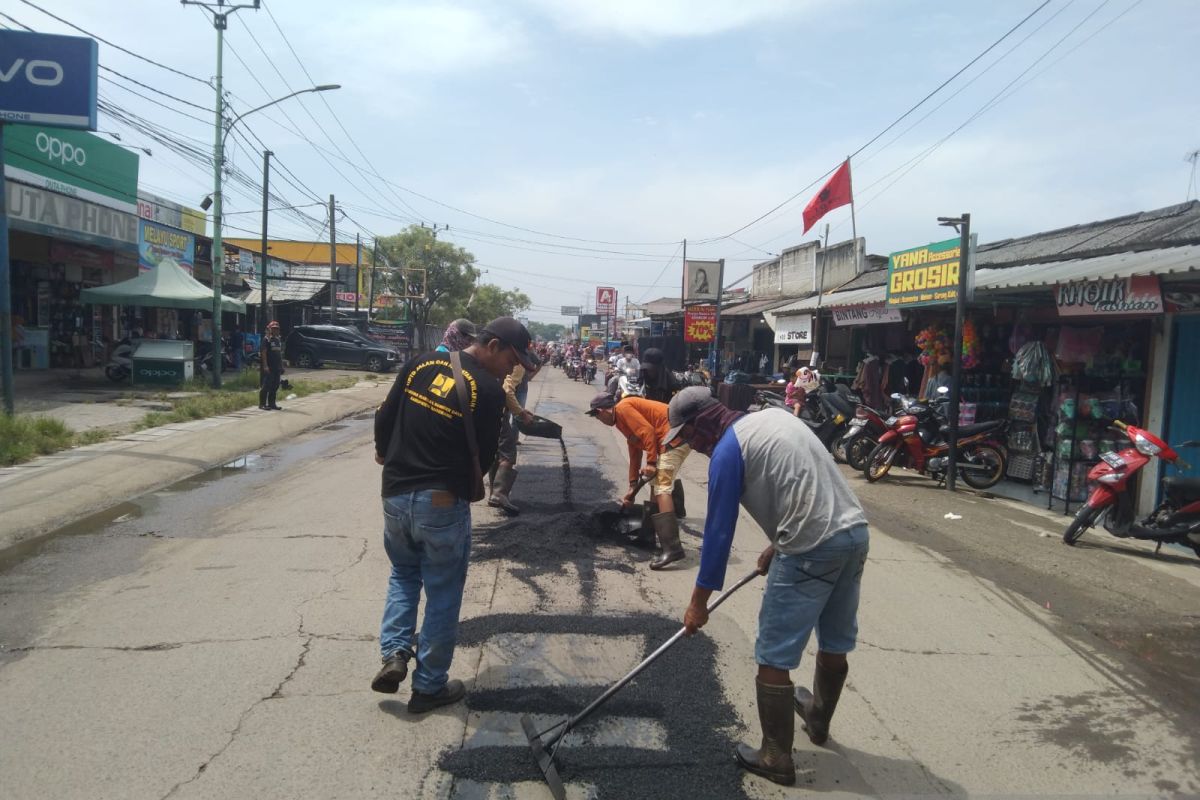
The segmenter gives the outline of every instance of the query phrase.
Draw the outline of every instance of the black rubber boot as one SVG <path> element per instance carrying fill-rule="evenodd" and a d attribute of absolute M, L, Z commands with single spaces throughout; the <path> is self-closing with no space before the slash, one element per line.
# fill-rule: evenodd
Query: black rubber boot
<path fill-rule="evenodd" d="M 649 566 L 651 570 L 661 570 L 670 564 L 684 559 L 684 551 L 680 542 L 679 527 L 679 521 L 673 512 L 660 512 L 652 515 L 651 520 L 661 548 L 661 553 L 652 560 Z"/>
<path fill-rule="evenodd" d="M 497 470 L 491 494 L 487 501 L 488 505 L 502 510 L 511 515 L 516 515 L 520 513 L 519 508 L 512 504 L 508 497 L 515 482 L 518 473 L 514 468 L 502 463 Z"/>
<path fill-rule="evenodd" d="M 830 722 L 838 703 L 848 672 L 848 666 L 839 673 L 824 667 L 818 657 L 814 675 L 814 688 L 812 692 L 803 686 L 795 689 L 794 704 L 795 712 L 800 716 L 811 742 L 817 745 L 823 745 L 828 739 Z"/>
<path fill-rule="evenodd" d="M 747 744 L 738 744 L 735 750 L 735 758 L 741 766 L 751 772 L 779 784 L 791 786 L 795 783 L 796 774 L 792 753 L 794 734 L 794 719 L 791 706 L 794 684 L 775 685 L 765 684 L 756 678 L 757 702 L 762 732 L 762 743 L 758 750 Z"/>
<path fill-rule="evenodd" d="M 677 478 L 674 482 L 671 494 L 675 516 L 681 519 L 686 517 L 685 499 L 682 481 Z"/>

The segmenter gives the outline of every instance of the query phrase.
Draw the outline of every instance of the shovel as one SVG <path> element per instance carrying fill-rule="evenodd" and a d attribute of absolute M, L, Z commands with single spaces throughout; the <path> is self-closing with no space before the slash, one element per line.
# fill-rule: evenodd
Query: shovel
<path fill-rule="evenodd" d="M 522 715 L 520 721 L 534 757 L 548 785 L 555 800 L 565 800 L 565 789 L 553 760 L 558 748 L 567 734 L 576 727 L 682 638 L 686 629 L 682 628 L 578 714 L 539 732 L 528 715 Z M 732 594 L 755 578 L 759 574 L 756 568 L 710 602 L 706 609 L 711 613 Z M 558 730 L 550 739 L 543 741 L 541 737 Z"/>

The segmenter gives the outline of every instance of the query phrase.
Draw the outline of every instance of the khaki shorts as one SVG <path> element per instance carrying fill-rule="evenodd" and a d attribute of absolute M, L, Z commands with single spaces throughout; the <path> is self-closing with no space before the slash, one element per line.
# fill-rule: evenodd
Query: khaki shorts
<path fill-rule="evenodd" d="M 670 494 L 678 471 L 691 451 L 690 447 L 686 444 L 659 454 L 658 469 L 654 481 L 652 493 L 654 496 Z"/>

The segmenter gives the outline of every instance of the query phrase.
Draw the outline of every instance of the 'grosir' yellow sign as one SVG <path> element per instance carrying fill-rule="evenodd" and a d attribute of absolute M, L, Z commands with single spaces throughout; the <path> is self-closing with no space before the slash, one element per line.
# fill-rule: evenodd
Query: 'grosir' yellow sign
<path fill-rule="evenodd" d="M 953 239 L 890 254 L 886 302 L 888 307 L 912 307 L 948 303 L 953 303 L 957 300 L 961 254 L 960 239 Z"/>

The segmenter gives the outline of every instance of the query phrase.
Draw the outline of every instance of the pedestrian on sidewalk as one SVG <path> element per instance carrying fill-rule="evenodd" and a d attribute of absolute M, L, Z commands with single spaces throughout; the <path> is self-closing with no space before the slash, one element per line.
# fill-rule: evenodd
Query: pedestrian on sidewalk
<path fill-rule="evenodd" d="M 796 777 L 792 754 L 794 731 L 793 709 L 800 716 L 813 743 L 823 745 L 848 672 L 846 654 L 855 648 L 860 582 L 868 551 L 868 529 L 865 513 L 834 461 L 805 423 L 782 409 L 768 409 L 750 414 L 732 411 L 713 398 L 706 387 L 692 387 L 679 392 L 669 405 L 670 428 L 663 446 L 686 444 L 710 457 L 707 511 L 699 572 L 683 624 L 689 636 L 708 622 L 707 604 L 712 591 L 722 589 L 740 503 L 772 541 L 758 559 L 758 571 L 768 577 L 760 609 L 755 654 L 757 665 L 756 692 L 762 736 L 760 748 L 739 744 L 734 755 L 743 768 L 777 783 L 791 786 Z M 814 626 L 818 641 L 813 690 L 793 687 L 789 672 L 797 668 Z"/>
<path fill-rule="evenodd" d="M 540 363 L 530 354 L 535 366 L 528 370 L 519 364 L 504 379 L 502 386 L 505 394 L 506 410 L 502 419 L 497 461 L 490 472 L 490 494 L 487 503 L 490 507 L 498 508 L 511 515 L 519 514 L 519 508 L 512 503 L 509 497 L 518 474 L 516 468 L 519 432 L 515 421 L 519 419 L 527 425 L 533 423 L 533 415 L 523 407 L 528 395 L 528 384 L 540 368 Z"/>
<path fill-rule="evenodd" d="M 235 325 L 230 335 L 229 341 L 230 345 L 233 370 L 239 372 L 241 371 L 243 363 L 245 342 L 245 336 L 239 325 Z"/>
<path fill-rule="evenodd" d="M 673 491 L 676 476 L 691 449 L 685 443 L 664 453 L 663 443 L 669 429 L 668 404 L 635 396 L 629 396 L 619 400 L 612 394 L 603 391 L 592 399 L 588 415 L 597 418 L 605 425 L 614 426 L 626 437 L 629 457 L 629 490 L 621 499 L 622 510 L 632 506 L 640 479 L 653 480 L 652 495 L 659 511 L 651 517 L 661 551 L 650 563 L 650 569 L 656 571 L 684 558 L 684 551 L 680 542 L 679 523 Z"/>
<path fill-rule="evenodd" d="M 409 661 L 416 660 L 408 711 L 417 715 L 457 701 L 466 694 L 462 681 L 447 679 L 457 640 L 458 624 L 470 552 L 470 503 L 482 497 L 482 474 L 495 459 L 505 398 L 500 382 L 518 364 L 533 367 L 528 355 L 530 335 L 523 325 L 508 316 L 492 320 L 465 349 L 450 356 L 437 351 L 413 358 L 401 368 L 391 391 L 375 415 L 375 461 L 383 466 L 384 547 L 392 566 L 379 639 L 383 665 L 372 681 L 372 690 L 394 694 L 408 673 Z M 425 594 L 425 611 L 419 638 L 415 630 L 422 586 Z M 461 404 L 460 389 L 469 400 Z"/>
<path fill-rule="evenodd" d="M 270 321 L 260 347 L 260 379 L 259 410 L 283 410 L 276 403 L 277 394 L 284 369 L 283 362 L 283 348 L 280 336 L 280 324 L 276 321 Z"/>

